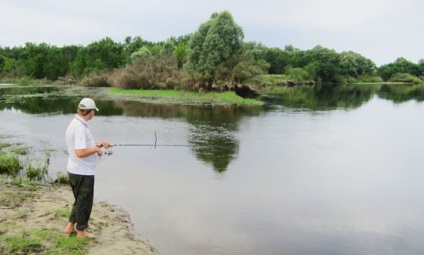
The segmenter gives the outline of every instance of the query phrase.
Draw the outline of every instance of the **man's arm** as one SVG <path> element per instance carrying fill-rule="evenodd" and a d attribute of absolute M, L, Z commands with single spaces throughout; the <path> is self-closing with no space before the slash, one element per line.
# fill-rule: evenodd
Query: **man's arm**
<path fill-rule="evenodd" d="M 95 147 L 88 148 L 82 149 L 76 149 L 75 152 L 77 157 L 81 158 L 89 156 L 97 152 L 98 156 L 102 156 L 103 153 L 100 147 L 95 146 Z"/>

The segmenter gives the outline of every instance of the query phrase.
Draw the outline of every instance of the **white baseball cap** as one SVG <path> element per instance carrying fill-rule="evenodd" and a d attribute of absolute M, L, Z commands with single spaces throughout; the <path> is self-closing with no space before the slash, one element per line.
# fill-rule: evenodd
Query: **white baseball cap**
<path fill-rule="evenodd" d="M 78 106 L 79 109 L 86 110 L 94 110 L 99 111 L 99 110 L 96 106 L 95 102 L 90 98 L 83 98 L 80 102 Z"/>

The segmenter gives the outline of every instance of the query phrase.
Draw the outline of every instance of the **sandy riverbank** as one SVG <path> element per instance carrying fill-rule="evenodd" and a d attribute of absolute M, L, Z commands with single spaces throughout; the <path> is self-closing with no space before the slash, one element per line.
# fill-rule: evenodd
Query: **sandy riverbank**
<path fill-rule="evenodd" d="M 0 184 L 0 238 L 5 238 L 9 236 L 26 236 L 29 231 L 38 230 L 44 230 L 62 235 L 62 231 L 67 221 L 67 217 L 57 212 L 69 211 L 74 200 L 70 189 L 67 185 L 30 188 L 26 188 L 5 184 Z M 114 254 L 127 255 L 131 254 L 150 255 L 155 255 L 159 254 L 147 241 L 143 240 L 135 234 L 129 215 L 121 209 L 105 203 L 99 202 L 95 202 L 93 209 L 89 230 L 97 236 L 96 240 L 91 240 L 83 254 Z M 5 251 L 6 247 L 0 241 L 0 251 Z M 70 236 L 66 238 L 77 238 L 74 236 Z M 44 247 L 51 244 L 45 244 Z"/>

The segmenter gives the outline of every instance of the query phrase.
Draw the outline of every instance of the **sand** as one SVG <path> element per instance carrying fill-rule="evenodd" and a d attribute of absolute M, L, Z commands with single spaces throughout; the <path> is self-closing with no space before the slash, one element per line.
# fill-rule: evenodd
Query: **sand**
<path fill-rule="evenodd" d="M 4 184 L 0 184 L 0 237 L 3 235 L 20 235 L 19 231 L 23 232 L 33 229 L 42 229 L 52 231 L 57 231 L 60 235 L 67 222 L 66 216 L 58 215 L 57 212 L 70 210 L 73 202 L 73 197 L 70 187 L 66 185 L 52 186 L 44 186 L 33 188 L 25 188 L 14 185 Z M 97 238 L 89 242 L 88 249 L 84 254 L 103 254 L 112 254 L 127 255 L 131 254 L 150 255 L 155 255 L 160 254 L 147 241 L 143 239 L 135 233 L 128 213 L 118 207 L 102 202 L 95 202 L 89 224 L 90 224 L 89 231 L 97 236 Z M 77 238 L 74 236 L 69 236 L 69 238 Z M 0 252 L 2 247 L 0 243 Z"/>

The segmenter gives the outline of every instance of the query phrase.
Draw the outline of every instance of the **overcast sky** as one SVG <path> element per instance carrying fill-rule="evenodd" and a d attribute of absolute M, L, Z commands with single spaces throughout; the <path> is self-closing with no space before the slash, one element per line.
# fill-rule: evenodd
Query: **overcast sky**
<path fill-rule="evenodd" d="M 227 10 L 231 13 L 236 23 L 244 29 L 245 41 L 260 42 L 266 46 L 284 48 L 287 44 L 303 50 L 308 50 L 318 45 L 341 52 L 346 51 L 354 51 L 374 61 L 378 66 L 394 62 L 399 57 L 403 57 L 415 63 L 424 58 L 424 0 L 255 0 L 150 0 L 16 0 L 0 0 L 0 46 L 4 47 L 23 46 L 26 42 L 43 43 L 59 46 L 68 45 L 85 45 L 109 36 L 116 42 L 123 42 L 127 36 L 139 36 L 146 40 L 154 42 L 163 41 L 172 36 L 178 36 L 195 32 L 200 24 L 208 20 L 212 13 Z"/>

